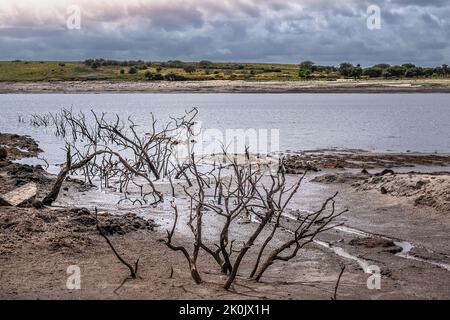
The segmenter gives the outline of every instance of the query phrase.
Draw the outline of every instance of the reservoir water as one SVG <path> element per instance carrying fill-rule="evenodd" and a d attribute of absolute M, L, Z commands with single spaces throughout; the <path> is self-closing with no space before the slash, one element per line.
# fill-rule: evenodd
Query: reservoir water
<path fill-rule="evenodd" d="M 56 112 L 62 108 L 70 108 L 87 112 L 92 109 L 98 112 L 117 113 L 123 117 L 133 116 L 137 123 L 144 128 L 150 123 L 150 113 L 166 121 L 170 115 L 176 116 L 194 107 L 199 109 L 198 119 L 202 124 L 202 128 L 225 129 L 278 129 L 280 150 L 307 150 L 325 148 L 356 148 L 374 151 L 391 152 L 450 152 L 450 94 L 202 94 L 134 94 L 0 94 L 0 132 L 27 134 L 37 138 L 50 161 L 58 154 L 55 149 L 62 147 L 62 142 L 51 134 L 50 130 L 32 128 L 26 123 L 18 123 L 19 116 L 26 117 L 33 113 Z"/>

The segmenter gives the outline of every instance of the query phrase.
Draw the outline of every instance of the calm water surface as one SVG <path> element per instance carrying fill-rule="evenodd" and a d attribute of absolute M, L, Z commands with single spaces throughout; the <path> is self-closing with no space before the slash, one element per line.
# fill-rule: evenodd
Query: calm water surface
<path fill-rule="evenodd" d="M 151 111 L 159 118 L 166 119 L 170 115 L 180 115 L 187 109 L 198 106 L 200 119 L 203 128 L 234 129 L 280 129 L 280 150 L 302 150 L 322 148 L 358 148 L 377 151 L 387 151 L 404 152 L 408 150 L 422 152 L 450 152 L 450 94 L 5 94 L 0 96 L 0 131 L 24 134 L 28 134 L 38 139 L 45 150 L 52 149 L 53 155 L 62 146 L 61 142 L 48 131 L 31 128 L 27 125 L 18 123 L 18 117 L 36 113 L 55 112 L 64 107 L 87 112 L 91 109 L 101 112 L 116 113 L 125 116 L 133 115 L 138 123 L 142 125 L 149 123 Z"/>

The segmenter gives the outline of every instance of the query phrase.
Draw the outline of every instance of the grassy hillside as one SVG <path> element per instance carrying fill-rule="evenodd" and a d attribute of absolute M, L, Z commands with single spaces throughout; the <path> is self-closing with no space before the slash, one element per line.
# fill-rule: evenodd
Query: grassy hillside
<path fill-rule="evenodd" d="M 373 80 L 388 79 L 437 79 L 450 78 L 450 70 L 447 64 L 437 67 L 422 67 L 411 64 L 396 65 L 380 64 L 366 68 L 348 63 L 344 63 L 339 66 L 324 66 L 316 65 L 310 61 L 304 61 L 300 65 L 292 64 L 235 63 L 219 63 L 207 61 L 194 62 L 170 61 L 165 62 L 125 61 L 98 59 L 90 59 L 83 62 L 33 61 L 0 61 L 0 81 L 39 81 L 62 80 L 96 80 L 137 81 L 141 80 L 154 81 L 165 80 L 172 81 L 195 80 L 236 80 L 259 81 L 281 81 L 316 80 L 333 81 L 339 79 L 369 79 Z"/>
<path fill-rule="evenodd" d="M 0 61 L 0 81 L 31 81 L 54 80 L 147 80 L 152 74 L 164 76 L 173 74 L 174 75 L 180 76 L 180 80 L 234 80 L 238 79 L 243 80 L 257 80 L 261 81 L 268 80 L 294 80 L 298 79 L 298 66 L 294 65 L 262 64 L 249 64 L 215 63 L 206 67 L 202 67 L 197 63 L 182 63 L 187 65 L 181 66 L 176 63 L 152 62 L 138 62 L 133 66 L 114 65 L 96 66 L 92 67 L 83 62 L 66 62 L 12 61 Z M 194 68 L 189 68 L 185 66 L 192 66 Z M 135 73 L 130 69 L 136 69 Z"/>

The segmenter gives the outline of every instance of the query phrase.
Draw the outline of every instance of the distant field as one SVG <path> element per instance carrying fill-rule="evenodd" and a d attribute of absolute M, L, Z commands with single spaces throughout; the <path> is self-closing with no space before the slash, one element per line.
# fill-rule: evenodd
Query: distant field
<path fill-rule="evenodd" d="M 423 68 L 408 64 L 400 66 L 391 66 L 382 64 L 367 68 L 344 63 L 338 67 L 332 66 L 317 66 L 308 61 L 301 64 L 232 63 L 220 63 L 207 61 L 193 62 L 185 62 L 176 60 L 164 62 L 122 61 L 99 59 L 94 60 L 90 59 L 85 61 L 62 62 L 54 61 L 0 61 L 0 81 L 41 81 L 64 80 L 100 80 L 123 81 L 157 81 L 161 80 L 176 81 L 189 80 L 193 81 L 210 80 L 278 81 L 318 81 L 331 81 L 347 79 L 354 80 L 367 80 L 430 79 L 441 80 L 450 78 L 450 70 L 447 65 L 434 68 Z"/>
<path fill-rule="evenodd" d="M 9 61 L 0 61 L 0 81 L 38 81 L 61 80 L 109 80 L 126 81 L 147 80 L 146 74 L 158 74 L 164 77 L 165 75 L 172 74 L 179 76 L 184 80 L 246 80 L 265 81 L 274 80 L 278 81 L 287 80 L 299 80 L 298 65 L 262 64 L 241 64 L 215 63 L 207 68 L 197 67 L 189 72 L 185 71 L 184 67 L 164 66 L 164 63 L 142 63 L 135 66 L 101 66 L 94 68 L 82 62 L 62 62 L 17 61 L 13 62 Z M 132 68 L 136 69 L 136 73 L 129 73 Z"/>

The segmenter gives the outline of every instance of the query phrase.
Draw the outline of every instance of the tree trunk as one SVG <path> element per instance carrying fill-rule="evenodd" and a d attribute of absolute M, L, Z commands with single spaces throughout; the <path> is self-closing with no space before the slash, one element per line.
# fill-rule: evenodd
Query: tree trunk
<path fill-rule="evenodd" d="M 42 201 L 43 204 L 49 206 L 56 200 L 58 196 L 63 183 L 69 171 L 66 167 L 60 171 L 60 172 L 57 177 L 57 179 L 50 192 Z"/>

